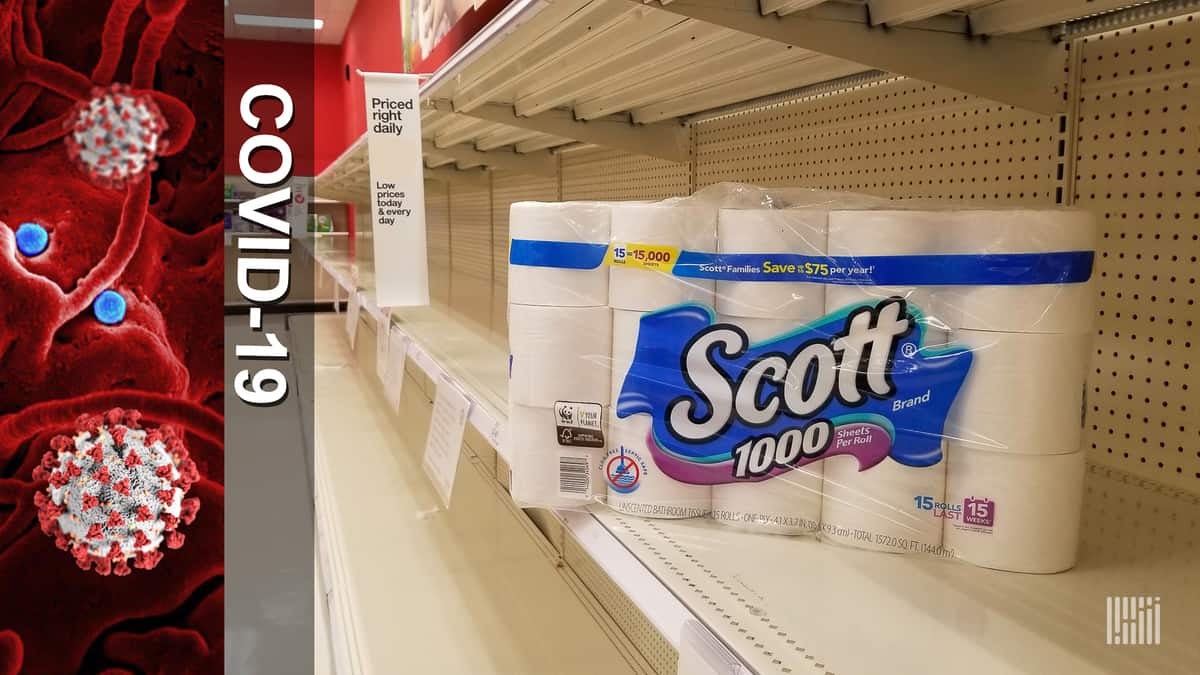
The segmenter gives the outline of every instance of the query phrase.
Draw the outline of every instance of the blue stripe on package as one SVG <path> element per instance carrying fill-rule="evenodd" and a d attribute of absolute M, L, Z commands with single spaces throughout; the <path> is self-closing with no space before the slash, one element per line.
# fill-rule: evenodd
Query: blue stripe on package
<path fill-rule="evenodd" d="M 608 249 L 608 244 L 518 239 L 513 239 L 511 243 L 509 262 L 513 265 L 567 269 L 586 270 L 598 268 L 603 262 Z"/>

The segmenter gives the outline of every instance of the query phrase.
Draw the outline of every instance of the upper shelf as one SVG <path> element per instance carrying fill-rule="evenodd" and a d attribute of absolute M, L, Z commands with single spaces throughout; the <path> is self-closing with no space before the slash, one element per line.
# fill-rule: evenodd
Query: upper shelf
<path fill-rule="evenodd" d="M 1048 115 L 1066 110 L 1060 84 L 1066 57 L 1053 26 L 1140 3 L 1130 0 L 515 0 L 439 69 L 421 88 L 424 153 L 431 179 L 448 175 L 469 180 L 484 168 L 554 175 L 552 152 L 569 146 L 598 145 L 679 162 L 687 161 L 687 118 L 701 113 L 856 74 L 881 71 L 915 78 Z M 318 178 L 318 195 L 366 202 L 365 145 L 362 139 Z"/>

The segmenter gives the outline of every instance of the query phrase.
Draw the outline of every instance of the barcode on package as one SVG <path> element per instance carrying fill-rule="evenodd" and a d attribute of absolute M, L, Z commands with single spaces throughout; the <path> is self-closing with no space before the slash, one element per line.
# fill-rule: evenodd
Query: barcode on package
<path fill-rule="evenodd" d="M 585 456 L 559 456 L 559 491 L 562 496 L 587 496 L 590 492 L 590 473 L 589 459 Z"/>

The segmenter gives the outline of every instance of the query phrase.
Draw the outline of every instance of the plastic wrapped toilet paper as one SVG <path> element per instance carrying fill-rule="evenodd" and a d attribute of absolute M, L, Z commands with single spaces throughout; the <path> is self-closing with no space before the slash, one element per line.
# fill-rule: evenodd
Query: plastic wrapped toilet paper
<path fill-rule="evenodd" d="M 610 401 L 610 363 L 612 312 L 606 307 L 555 307 L 511 305 L 509 309 L 509 342 L 511 355 L 509 397 L 511 404 L 548 407 L 559 401 L 589 402 L 607 406 Z"/>
<path fill-rule="evenodd" d="M 828 248 L 832 256 L 999 254 L 1094 251 L 1097 229 L 1089 213 L 1071 209 L 1040 209 L 948 210 L 884 210 L 834 211 L 830 213 Z M 898 295 L 916 303 L 928 315 L 953 328 L 1016 332 L 1089 332 L 1096 302 L 1091 281 L 1084 283 L 1020 285 L 841 287 L 833 293 L 837 301 L 826 306 L 844 304 L 858 295 L 880 297 Z"/>
<path fill-rule="evenodd" d="M 764 533 L 816 534 L 832 544 L 965 560 L 1006 570 L 1051 571 L 1071 565 L 1078 528 L 1078 457 L 1092 318 L 1091 287 L 1096 228 L 1088 214 L 1064 209 L 962 209 L 951 203 L 910 209 L 861 195 L 724 183 L 685 198 L 601 207 L 594 227 L 576 227 L 581 218 L 543 204 L 514 207 L 512 266 L 528 272 L 516 287 L 530 302 L 510 301 L 514 496 L 524 504 L 574 509 L 599 499 L 632 516 L 679 518 L 709 513 L 721 524 Z M 1031 508 L 1057 510 L 1043 519 L 1064 539 L 1051 542 Z M 567 205 L 588 214 L 598 205 Z M 542 273 L 563 274 L 559 283 Z"/>
<path fill-rule="evenodd" d="M 525 241 L 564 243 L 566 252 L 577 254 L 581 245 L 608 246 L 610 239 L 610 210 L 608 205 L 596 202 L 565 202 L 559 203 L 520 202 L 512 204 L 510 211 L 509 231 L 512 242 Z M 609 268 L 602 264 L 603 254 L 601 250 L 594 267 L 586 267 L 591 262 L 579 262 L 583 267 L 564 268 L 510 263 L 508 275 L 508 295 L 510 304 L 558 306 L 604 306 L 608 301 Z M 510 247 L 510 257 L 521 252 Z"/>
<path fill-rule="evenodd" d="M 763 481 L 716 485 L 712 487 L 713 518 L 719 522 L 744 529 L 780 534 L 801 534 L 815 531 L 820 521 L 823 462 L 817 462 L 781 474 Z M 801 324 L 801 320 L 749 318 L 719 315 L 718 322 L 736 325 L 744 331 L 751 343 L 766 340 L 794 329 Z"/>
<path fill-rule="evenodd" d="M 816 532 L 820 517 L 823 462 L 817 462 L 781 474 L 761 482 L 713 486 L 712 517 L 721 524 L 745 530 L 788 535 L 796 535 Z"/>
<path fill-rule="evenodd" d="M 623 419 L 614 418 L 610 421 L 607 452 L 602 473 L 607 486 L 607 504 L 618 511 L 632 515 L 659 518 L 689 518 L 706 515 L 711 509 L 711 487 L 701 485 L 691 485 L 677 481 L 665 475 L 654 462 L 648 447 L 647 439 L 652 429 L 649 416 L 637 415 Z"/>
<path fill-rule="evenodd" d="M 978 330 L 1051 333 L 1085 333 L 1091 330 L 1096 303 L 1094 283 L 1081 283 L 1010 286 L 998 285 L 953 287 L 945 291 L 944 304 L 955 327 Z M 1090 213 L 1074 209 L 1000 209 L 935 212 L 934 221 L 945 223 L 943 249 L 948 253 L 971 253 L 985 251 L 991 254 L 1067 251 L 1095 251 L 1098 230 Z"/>
<path fill-rule="evenodd" d="M 816 209 L 721 209 L 718 216 L 718 248 L 721 253 L 793 253 L 824 256 L 828 227 L 828 212 Z M 716 285 L 716 312 L 733 316 L 763 318 L 802 318 L 820 316 L 825 306 L 825 286 L 813 283 L 757 281 L 718 281 Z"/>
<path fill-rule="evenodd" d="M 1065 454 L 1032 456 L 991 452 L 966 448 L 951 442 L 948 456 L 947 503 L 956 510 L 955 517 L 946 520 L 945 545 L 958 558 L 981 566 L 1008 571 L 1034 573 L 1052 573 L 1072 568 L 1076 561 L 1082 505 L 1085 462 L 1083 451 Z"/>
<path fill-rule="evenodd" d="M 858 460 L 852 457 L 838 456 L 825 459 L 825 476 L 821 509 L 821 539 L 859 548 L 898 553 L 936 553 L 942 542 L 943 517 L 937 505 L 944 504 L 946 482 L 946 460 L 930 467 L 912 467 L 903 465 L 887 457 L 880 464 L 860 472 Z"/>
<path fill-rule="evenodd" d="M 650 432 L 650 418 L 642 414 L 611 421 L 604 477 L 608 484 L 608 504 L 617 510 L 635 515 L 668 518 L 686 518 L 705 514 L 709 511 L 711 502 L 711 487 L 683 484 L 663 474 L 655 464 L 647 445 L 647 438 Z M 616 401 L 633 358 L 637 343 L 640 320 L 648 312 L 613 310 L 611 389 L 611 401 Z"/>
<path fill-rule="evenodd" d="M 942 224 L 922 216 L 926 212 L 895 210 L 863 210 L 859 211 L 834 211 L 829 214 L 828 252 L 832 256 L 854 257 L 865 256 L 919 255 L 941 253 L 940 232 Z M 920 309 L 924 316 L 927 345 L 946 344 L 949 329 L 947 309 L 940 303 L 943 286 L 921 286 L 829 285 L 826 290 L 825 311 L 832 312 L 860 302 L 877 302 L 892 297 L 900 297 Z"/>
<path fill-rule="evenodd" d="M 615 248 L 632 243 L 706 252 L 716 252 L 716 212 L 710 208 L 651 203 L 618 203 L 611 206 L 611 238 Z M 615 309 L 649 311 L 685 302 L 696 302 L 712 305 L 714 281 L 673 276 L 669 268 L 665 270 L 644 269 L 637 267 L 613 266 L 610 272 L 608 304 Z"/>
<path fill-rule="evenodd" d="M 1057 454 L 1074 452 L 1080 448 L 1084 399 L 1083 389 L 1091 350 L 1091 335 L 1085 334 L 1001 333 L 958 329 L 952 333 L 952 342 L 972 349 L 973 359 L 970 373 L 952 408 L 946 427 L 946 438 L 963 446 L 1019 454 Z"/>
<path fill-rule="evenodd" d="M 573 409 L 570 424 L 564 423 L 561 406 L 549 407 L 510 405 L 507 433 L 507 442 L 513 456 L 511 494 L 518 505 L 554 508 L 580 508 L 604 496 L 605 491 L 601 467 L 605 455 L 603 433 L 608 414 L 606 408 L 593 411 Z M 589 417 L 593 412 L 598 416 L 594 423 Z"/>
<path fill-rule="evenodd" d="M 635 354 L 640 321 L 646 312 L 622 310 L 612 310 L 611 361 L 610 400 L 615 403 L 619 398 L 620 390 Z"/>

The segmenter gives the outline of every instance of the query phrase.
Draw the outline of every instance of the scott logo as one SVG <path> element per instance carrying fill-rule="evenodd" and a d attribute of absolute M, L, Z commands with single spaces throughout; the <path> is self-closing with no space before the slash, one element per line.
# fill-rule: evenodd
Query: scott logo
<path fill-rule="evenodd" d="M 971 364 L 971 353 L 961 348 L 931 348 L 924 346 L 920 312 L 898 297 L 877 303 L 852 306 L 764 342 L 751 345 L 745 332 L 733 324 L 714 324 L 712 310 L 698 305 L 681 305 L 642 317 L 635 356 L 618 397 L 616 415 L 621 418 L 640 413 L 652 415 L 651 455 L 664 473 L 677 480 L 695 484 L 717 484 L 745 480 L 761 480 L 834 454 L 854 454 L 864 470 L 890 456 L 909 466 L 930 466 L 941 460 L 941 436 L 944 420 Z M 921 405 L 894 407 L 892 399 L 921 397 Z"/>
<path fill-rule="evenodd" d="M 751 426 L 762 426 L 781 414 L 796 418 L 809 418 L 821 411 L 835 398 L 848 406 L 860 405 L 868 395 L 883 399 L 896 393 L 890 375 L 898 338 L 909 333 L 913 326 L 904 311 L 904 300 L 887 300 L 876 308 L 860 307 L 847 316 L 845 334 L 807 342 L 792 354 L 781 351 L 759 355 L 735 380 L 720 369 L 719 359 L 735 359 L 745 354 L 749 342 L 745 333 L 735 326 L 717 325 L 700 332 L 687 346 L 683 365 L 685 379 L 694 387 L 697 397 L 682 396 L 668 405 L 668 427 L 676 437 L 687 442 L 714 438 L 728 427 L 732 418 Z M 704 414 L 696 413 L 701 404 L 708 409 Z"/>

